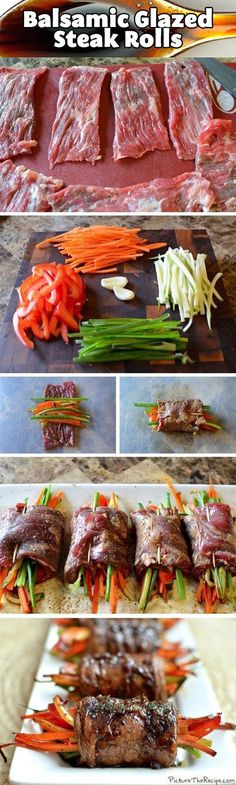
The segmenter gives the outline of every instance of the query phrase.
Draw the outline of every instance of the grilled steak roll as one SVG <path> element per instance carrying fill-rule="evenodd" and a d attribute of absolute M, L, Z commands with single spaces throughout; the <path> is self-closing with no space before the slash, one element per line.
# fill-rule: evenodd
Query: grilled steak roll
<path fill-rule="evenodd" d="M 130 569 L 128 554 L 128 538 L 129 534 L 128 525 L 128 518 L 125 513 L 111 507 L 97 507 L 94 512 L 89 506 L 75 510 L 72 520 L 72 531 L 71 542 L 69 552 L 65 566 L 65 580 L 69 583 L 74 583 L 77 579 L 80 566 L 88 566 L 95 569 L 99 566 L 106 566 L 111 565 L 121 570 L 124 576 L 128 576 Z"/>
<path fill-rule="evenodd" d="M 192 551 L 193 573 L 196 577 L 200 577 L 209 567 L 221 565 L 230 570 L 231 574 L 236 575 L 236 535 L 234 525 L 234 520 L 231 514 L 229 505 L 222 503 L 211 502 L 199 507 L 196 507 L 192 513 L 185 516 L 185 526 L 190 540 Z"/>
<path fill-rule="evenodd" d="M 204 405 L 200 399 L 185 399 L 187 400 L 165 401 L 158 401 L 158 425 L 157 430 L 162 431 L 173 432 L 177 431 L 195 433 L 199 431 L 201 425 L 206 423 L 204 412 Z"/>
<path fill-rule="evenodd" d="M 9 509 L 1 514 L 0 527 L 0 567 L 11 567 L 15 558 L 20 559 L 29 558 L 36 562 L 43 568 L 40 572 L 40 580 L 45 580 L 57 574 L 59 565 L 63 540 L 65 520 L 63 515 L 58 511 L 42 505 L 31 506 L 25 511 L 21 511 L 15 507 Z"/>
<path fill-rule="evenodd" d="M 74 446 L 75 438 L 74 439 L 75 430 L 74 426 L 61 423 L 47 423 L 42 426 L 42 440 L 44 449 L 52 449 L 58 446 Z M 57 385 L 49 384 L 45 387 L 44 395 L 47 398 L 72 398 L 76 397 L 76 385 L 72 382 L 66 382 Z"/>
<path fill-rule="evenodd" d="M 169 767 L 175 764 L 177 748 L 177 724 L 176 711 L 173 705 L 168 703 L 164 704 L 140 698 L 123 700 L 118 698 L 100 697 L 88 697 L 79 702 L 75 720 L 75 728 L 81 760 L 81 764 L 89 767 L 104 766 L 146 766 L 154 768 Z"/>
<path fill-rule="evenodd" d="M 89 642 L 89 652 L 94 655 L 100 655 L 106 652 L 110 654 L 125 653 L 134 654 L 154 652 L 161 643 L 163 632 L 162 626 L 155 619 L 145 620 L 134 620 L 134 619 L 114 621 L 110 619 L 94 620 L 91 638 Z"/>
<path fill-rule="evenodd" d="M 137 544 L 136 542 L 135 565 L 136 571 L 139 577 L 147 567 L 180 568 L 185 575 L 191 572 L 191 563 L 188 555 L 187 548 L 181 528 L 181 522 L 179 514 L 172 510 L 164 509 L 160 512 L 147 508 L 143 508 L 131 514 L 131 520 L 136 530 Z"/>
<path fill-rule="evenodd" d="M 144 696 L 150 700 L 166 701 L 167 697 L 164 661 L 155 654 L 142 655 L 118 654 L 114 655 L 106 654 L 93 656 L 89 655 L 84 655 L 77 664 L 69 663 L 61 669 L 60 673 L 68 675 L 70 686 L 77 690 L 81 698 L 91 696 L 91 689 L 94 697 L 99 695 L 124 698 L 130 698 Z"/>

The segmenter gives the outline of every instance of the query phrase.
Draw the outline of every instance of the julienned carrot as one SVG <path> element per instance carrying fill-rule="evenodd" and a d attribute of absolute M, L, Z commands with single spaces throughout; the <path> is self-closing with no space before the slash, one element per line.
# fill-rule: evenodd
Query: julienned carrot
<path fill-rule="evenodd" d="M 111 581 L 110 598 L 110 605 L 111 613 L 115 613 L 116 611 L 118 599 L 117 588 L 117 584 L 116 573 L 114 572 L 111 577 Z"/>
<path fill-rule="evenodd" d="M 97 273 L 116 272 L 114 265 L 130 260 L 134 261 L 145 253 L 151 250 L 166 246 L 166 243 L 148 243 L 146 238 L 140 237 L 140 227 L 132 228 L 118 226 L 97 225 L 83 228 L 76 227 L 68 232 L 49 238 L 36 246 L 40 249 L 44 248 L 47 244 L 51 243 L 56 246 L 63 255 L 67 257 L 65 261 L 66 265 L 72 268 L 76 268 L 83 273 Z"/>
<path fill-rule="evenodd" d="M 34 344 L 27 334 L 29 329 L 37 339 L 49 341 L 51 337 L 61 337 L 68 344 L 68 328 L 75 330 L 79 329 L 79 322 L 83 316 L 81 312 L 85 301 L 85 288 L 84 281 L 77 272 L 64 266 L 64 264 L 47 263 L 33 266 L 32 273 L 18 288 L 19 303 L 13 318 L 13 326 L 17 336 L 24 346 L 33 350 Z"/>
<path fill-rule="evenodd" d="M 183 505 L 181 499 L 181 494 L 176 491 L 171 481 L 168 476 L 169 475 L 165 475 L 164 478 L 165 481 L 168 486 L 168 487 L 174 498 L 177 509 L 181 512 L 183 512 Z"/>
<path fill-rule="evenodd" d="M 31 613 L 30 603 L 29 602 L 27 589 L 24 588 L 26 587 L 18 587 L 18 589 L 17 589 L 21 607 L 22 612 L 25 613 Z"/>
<path fill-rule="evenodd" d="M 51 508 L 52 509 L 56 507 L 61 501 L 63 496 L 63 492 L 61 491 L 59 491 L 55 496 L 50 499 L 47 505 L 47 507 Z"/>

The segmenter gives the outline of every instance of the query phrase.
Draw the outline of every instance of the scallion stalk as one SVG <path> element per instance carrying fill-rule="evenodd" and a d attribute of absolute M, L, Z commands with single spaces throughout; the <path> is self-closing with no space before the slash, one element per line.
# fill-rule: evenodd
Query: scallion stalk
<path fill-rule="evenodd" d="M 183 571 L 178 568 L 175 569 L 175 570 L 178 594 L 178 598 L 182 601 L 186 599 L 186 594 L 185 583 L 184 578 L 182 572 Z"/>
<path fill-rule="evenodd" d="M 142 591 L 140 598 L 139 605 L 139 611 L 144 612 L 148 602 L 148 597 L 151 583 L 152 575 L 153 571 L 151 567 L 148 567 L 146 570 Z"/>

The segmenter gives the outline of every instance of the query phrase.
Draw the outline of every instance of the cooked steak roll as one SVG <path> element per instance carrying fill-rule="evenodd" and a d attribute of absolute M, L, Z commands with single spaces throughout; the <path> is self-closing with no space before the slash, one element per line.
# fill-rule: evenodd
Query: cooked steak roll
<path fill-rule="evenodd" d="M 164 704 L 140 698 L 123 700 L 118 698 L 104 697 L 86 697 L 78 703 L 75 721 L 75 729 L 81 764 L 89 767 L 104 766 L 146 766 L 154 768 L 165 768 L 173 766 L 176 760 L 177 746 L 177 721 L 176 710 L 170 702 Z"/>
<path fill-rule="evenodd" d="M 17 507 L 8 509 L 2 513 L 0 521 L 0 567 L 11 567 L 15 558 L 20 559 L 29 558 L 36 562 L 43 568 L 42 573 L 42 581 L 57 574 L 59 565 L 63 540 L 65 520 L 63 515 L 58 511 L 42 505 L 35 506 L 31 505 L 26 511 L 17 509 Z"/>
<path fill-rule="evenodd" d="M 123 620 L 102 619 L 100 620 L 95 620 L 93 625 L 91 638 L 89 642 L 89 652 L 95 655 L 100 655 L 107 652 L 110 654 L 125 653 L 135 654 L 136 653 L 150 653 L 155 651 L 161 642 L 163 634 L 163 629 L 160 623 L 154 619 L 146 620 L 133 620 L 135 619 Z"/>
<path fill-rule="evenodd" d="M 97 507 L 94 512 L 89 506 L 75 510 L 72 520 L 72 531 L 70 548 L 65 567 L 65 578 L 68 583 L 74 583 L 77 579 L 80 566 L 89 566 L 90 569 L 111 565 L 122 571 L 124 576 L 128 576 L 130 569 L 128 553 L 128 518 L 125 513 L 111 507 Z"/>
<path fill-rule="evenodd" d="M 193 572 L 196 577 L 200 577 L 209 567 L 221 565 L 230 570 L 231 574 L 236 575 L 236 534 L 234 526 L 234 520 L 231 514 L 229 505 L 222 503 L 211 502 L 195 508 L 193 512 L 185 516 L 185 525 L 190 541 L 192 550 Z"/>
<path fill-rule="evenodd" d="M 147 508 L 143 508 L 131 514 L 131 521 L 135 527 L 137 540 L 135 558 L 135 567 L 138 575 L 141 575 L 144 570 L 148 567 L 178 568 L 182 570 L 185 575 L 191 572 L 191 563 L 188 555 L 187 548 L 181 528 L 181 521 L 178 512 L 164 508 L 161 512 Z"/>
<path fill-rule="evenodd" d="M 204 411 L 204 405 L 200 399 L 185 399 L 187 400 L 163 401 L 158 401 L 158 426 L 157 430 L 162 431 L 175 432 L 175 431 L 195 433 L 200 430 L 200 426 L 206 423 Z"/>
<path fill-rule="evenodd" d="M 88 655 L 83 656 L 77 664 L 69 663 L 61 669 L 60 673 L 68 678 L 68 686 L 72 687 L 78 691 L 80 697 L 91 696 L 91 689 L 94 696 L 111 696 L 125 698 L 144 696 L 150 700 L 167 700 L 167 694 L 164 661 L 155 654 L 119 654 L 113 655 L 107 654 L 93 656 Z"/>

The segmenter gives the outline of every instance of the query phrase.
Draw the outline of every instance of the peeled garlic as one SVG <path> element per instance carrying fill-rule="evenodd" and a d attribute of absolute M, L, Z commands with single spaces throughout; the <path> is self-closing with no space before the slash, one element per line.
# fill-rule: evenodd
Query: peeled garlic
<path fill-rule="evenodd" d="M 115 295 L 118 299 L 123 300 L 131 300 L 135 297 L 135 293 L 131 290 L 117 286 L 116 285 L 113 289 Z"/>
<path fill-rule="evenodd" d="M 126 286 L 128 282 L 128 278 L 121 276 L 115 276 L 117 277 L 113 277 L 102 279 L 101 282 L 101 286 L 106 289 L 113 290 L 115 286 L 116 287 L 122 288 Z"/>

